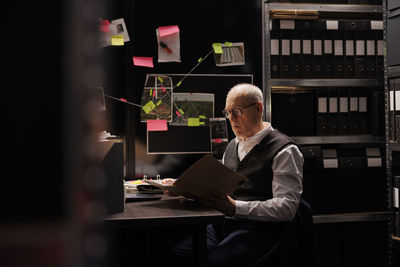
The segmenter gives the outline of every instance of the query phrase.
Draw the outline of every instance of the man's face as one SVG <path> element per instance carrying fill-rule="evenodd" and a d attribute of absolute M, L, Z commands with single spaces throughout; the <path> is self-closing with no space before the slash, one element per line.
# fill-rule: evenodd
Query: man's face
<path fill-rule="evenodd" d="M 247 138 L 255 134 L 256 132 L 255 130 L 259 123 L 257 111 L 257 104 L 252 102 L 244 96 L 231 95 L 226 99 L 226 103 L 225 110 L 229 111 L 233 111 L 235 109 L 240 109 L 241 116 L 236 116 L 234 113 L 236 112 L 231 112 L 229 118 L 231 126 L 233 131 L 237 137 Z"/>

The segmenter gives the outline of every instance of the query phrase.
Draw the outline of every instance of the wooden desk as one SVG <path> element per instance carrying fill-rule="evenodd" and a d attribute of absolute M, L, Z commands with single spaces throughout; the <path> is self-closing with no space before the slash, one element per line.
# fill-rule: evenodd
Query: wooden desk
<path fill-rule="evenodd" d="M 178 227 L 183 226 L 189 226 L 193 227 L 193 243 L 196 262 L 198 266 L 204 266 L 207 251 L 206 248 L 206 226 L 209 224 L 218 224 L 224 222 L 225 216 L 221 212 L 205 207 L 197 202 L 178 197 L 173 197 L 162 195 L 162 200 L 126 203 L 123 212 L 110 215 L 105 218 L 105 222 L 106 226 L 117 227 L 138 228 L 142 227 L 149 228 L 164 226 Z"/>

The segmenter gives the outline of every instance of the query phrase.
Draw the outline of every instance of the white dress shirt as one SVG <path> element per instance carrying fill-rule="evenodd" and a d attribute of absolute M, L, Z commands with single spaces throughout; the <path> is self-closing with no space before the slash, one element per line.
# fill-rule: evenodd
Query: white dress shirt
<path fill-rule="evenodd" d="M 280 150 L 273 159 L 272 166 L 273 175 L 272 188 L 273 198 L 263 201 L 245 201 L 235 200 L 236 204 L 235 217 L 240 218 L 261 221 L 288 221 L 294 218 L 300 199 L 302 191 L 303 163 L 304 161 L 303 156 L 296 145 L 290 144 Z M 271 124 L 264 122 L 266 127 L 244 141 L 236 137 L 235 142 L 238 143 L 238 157 L 240 161 L 269 133 L 274 131 Z"/>

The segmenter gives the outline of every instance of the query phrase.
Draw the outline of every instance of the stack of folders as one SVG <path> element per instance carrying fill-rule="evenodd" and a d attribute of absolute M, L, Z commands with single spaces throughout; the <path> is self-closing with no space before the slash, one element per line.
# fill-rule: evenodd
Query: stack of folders
<path fill-rule="evenodd" d="M 399 237 L 400 237 L 400 220 L 399 203 L 400 197 L 399 199 L 400 180 L 400 176 L 393 176 L 393 184 L 392 188 L 393 200 L 393 211 L 392 209 L 393 215 L 393 235 Z"/>
<path fill-rule="evenodd" d="M 390 139 L 393 141 L 400 141 L 400 80 L 398 77 L 397 79 L 393 79 L 389 81 L 390 86 L 389 95 L 389 100 L 390 120 Z"/>
<path fill-rule="evenodd" d="M 330 148 L 323 148 L 320 146 L 303 146 L 300 148 L 305 159 L 304 166 L 304 170 L 332 169 L 347 169 L 360 168 L 358 169 L 369 168 L 382 167 L 382 159 L 381 152 L 379 147 L 375 147 L 343 148 L 338 149 Z"/>
<path fill-rule="evenodd" d="M 356 78 L 360 79 L 367 78 L 374 79 L 379 78 L 383 78 L 383 71 L 384 67 L 383 60 L 383 21 L 375 20 L 325 20 L 323 19 L 311 20 L 272 19 L 270 33 L 271 78 Z"/>
<path fill-rule="evenodd" d="M 271 3 L 278 2 L 282 2 L 301 3 L 315 3 L 334 4 L 361 4 L 378 5 L 382 5 L 382 1 L 380 0 L 272 0 L 268 1 Z"/>
<path fill-rule="evenodd" d="M 366 93 L 359 93 L 358 91 L 352 92 L 351 90 L 343 89 L 336 89 L 338 90 L 322 91 L 317 92 L 317 110 L 316 127 L 317 135 L 323 136 L 324 135 L 349 135 L 353 134 L 357 135 L 369 133 L 368 116 L 368 106 Z"/>

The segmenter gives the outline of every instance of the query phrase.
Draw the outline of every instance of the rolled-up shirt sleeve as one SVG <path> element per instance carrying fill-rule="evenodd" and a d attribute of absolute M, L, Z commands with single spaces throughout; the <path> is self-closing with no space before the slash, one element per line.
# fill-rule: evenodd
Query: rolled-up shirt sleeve
<path fill-rule="evenodd" d="M 279 151 L 273 159 L 272 167 L 273 175 L 272 188 L 273 198 L 263 201 L 244 201 L 236 200 L 236 206 L 235 217 L 240 218 L 261 221 L 288 221 L 294 218 L 301 196 L 303 188 L 302 186 L 303 168 L 304 159 L 300 151 L 297 146 L 290 144 Z"/>

